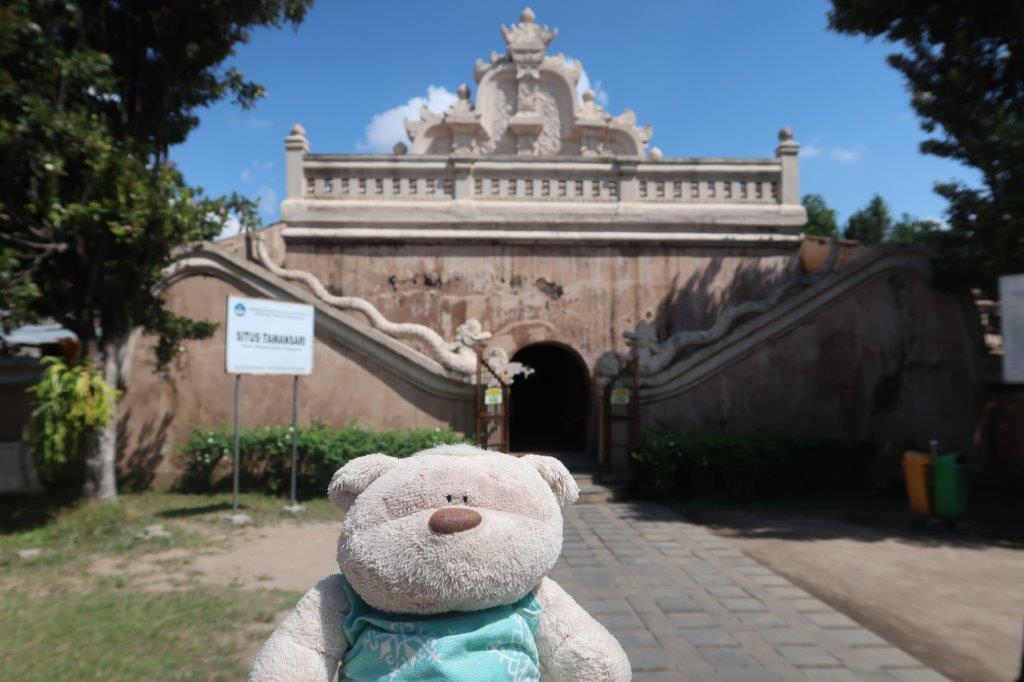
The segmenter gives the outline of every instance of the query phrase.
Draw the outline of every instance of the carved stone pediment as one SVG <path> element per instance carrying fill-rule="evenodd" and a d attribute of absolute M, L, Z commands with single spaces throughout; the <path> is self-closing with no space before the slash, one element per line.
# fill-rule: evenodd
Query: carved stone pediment
<path fill-rule="evenodd" d="M 652 134 L 651 126 L 638 126 L 634 112 L 628 110 L 616 118 L 601 109 L 592 91 L 584 92 L 582 105 L 577 102 L 576 89 L 582 69 L 578 61 L 568 62 L 562 54 L 549 56 L 546 51 L 558 32 L 537 23 L 533 12 L 528 8 L 522 12 L 519 23 L 501 28 L 507 49 L 503 55 L 492 51 L 489 63 L 478 59 L 473 70 L 478 89 L 475 105 L 471 102 L 469 88 L 460 85 L 458 99 L 441 117 L 423 109 L 419 121 L 405 121 L 415 154 L 559 156 L 643 156 Z"/>

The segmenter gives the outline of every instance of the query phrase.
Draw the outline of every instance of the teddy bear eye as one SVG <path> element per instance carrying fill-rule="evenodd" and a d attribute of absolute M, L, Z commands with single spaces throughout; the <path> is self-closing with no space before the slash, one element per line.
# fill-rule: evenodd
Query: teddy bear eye
<path fill-rule="evenodd" d="M 446 498 L 448 502 L 452 502 L 453 496 L 452 494 L 448 494 L 446 497 Z"/>
<path fill-rule="evenodd" d="M 463 495 L 462 498 L 464 504 L 468 504 L 468 495 Z"/>

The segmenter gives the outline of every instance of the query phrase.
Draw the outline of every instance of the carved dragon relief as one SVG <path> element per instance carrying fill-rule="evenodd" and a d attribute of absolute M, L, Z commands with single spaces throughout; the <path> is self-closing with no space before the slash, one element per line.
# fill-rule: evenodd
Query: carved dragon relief
<path fill-rule="evenodd" d="M 341 310 L 358 312 L 365 316 L 372 327 L 397 339 L 410 339 L 422 343 L 432 358 L 451 372 L 470 378 L 474 376 L 477 368 L 477 349 L 483 347 L 492 336 L 490 332 L 485 331 L 477 319 L 471 318 L 457 327 L 454 341 L 449 342 L 431 328 L 416 323 L 398 323 L 390 321 L 370 302 L 360 298 L 348 296 L 337 296 L 330 293 L 316 277 L 309 272 L 284 268 L 276 264 L 270 256 L 262 239 L 254 238 L 256 260 L 272 273 L 284 279 L 303 283 L 321 300 Z M 511 361 L 503 348 L 492 348 L 485 358 L 490 366 L 507 384 L 519 375 L 527 376 L 534 371 L 523 364 Z"/>
<path fill-rule="evenodd" d="M 629 109 L 616 118 L 605 112 L 596 101 L 592 90 L 583 94 L 583 104 L 577 103 L 576 88 L 583 69 L 579 61 L 568 62 L 563 54 L 550 56 L 545 53 L 558 31 L 536 23 L 535 14 L 528 8 L 521 13 L 519 24 L 501 27 L 507 50 L 503 55 L 492 51 L 489 62 L 477 59 L 473 75 L 479 86 L 476 104 L 470 103 L 468 86 L 459 86 L 459 99 L 441 116 L 421 109 L 419 121 L 404 121 L 415 154 L 449 153 L 479 155 L 515 153 L 534 156 L 577 155 L 613 155 L 644 156 L 652 134 L 651 126 L 638 126 L 635 114 Z M 451 140 L 447 149 L 437 149 L 440 140 Z"/>
<path fill-rule="evenodd" d="M 766 298 L 755 301 L 744 301 L 727 307 L 708 330 L 679 331 L 663 341 L 659 341 L 656 326 L 648 320 L 639 321 L 634 330 L 623 333 L 630 350 L 628 355 L 612 351 L 602 354 L 597 361 L 597 372 L 600 377 L 609 378 L 619 373 L 629 359 L 638 358 L 640 376 L 651 376 L 664 370 L 672 364 L 683 349 L 708 345 L 717 341 L 726 335 L 740 317 L 767 312 L 776 306 L 788 292 L 795 288 L 807 288 L 833 272 L 839 253 L 839 242 L 833 237 L 829 255 L 823 267 L 815 273 L 791 279 L 776 287 Z"/>

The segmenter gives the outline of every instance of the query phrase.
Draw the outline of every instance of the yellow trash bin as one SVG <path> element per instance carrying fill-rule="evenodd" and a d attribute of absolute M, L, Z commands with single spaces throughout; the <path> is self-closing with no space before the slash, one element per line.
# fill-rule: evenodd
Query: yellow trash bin
<path fill-rule="evenodd" d="M 930 489 L 929 491 L 930 471 L 933 456 L 928 453 L 912 451 L 906 451 L 903 456 L 902 464 L 909 503 L 912 511 L 916 514 L 925 517 L 931 517 Z"/>

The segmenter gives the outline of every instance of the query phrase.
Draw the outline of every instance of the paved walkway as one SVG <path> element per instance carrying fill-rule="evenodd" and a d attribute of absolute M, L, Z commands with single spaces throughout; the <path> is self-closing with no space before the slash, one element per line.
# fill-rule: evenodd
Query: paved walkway
<path fill-rule="evenodd" d="M 833 682 L 852 680 L 929 682 L 946 679 L 845 616 L 738 551 L 718 537 L 660 505 L 630 504 L 581 505 L 566 510 L 563 554 L 551 575 L 617 637 L 628 653 L 636 680 L 822 680 Z"/>

